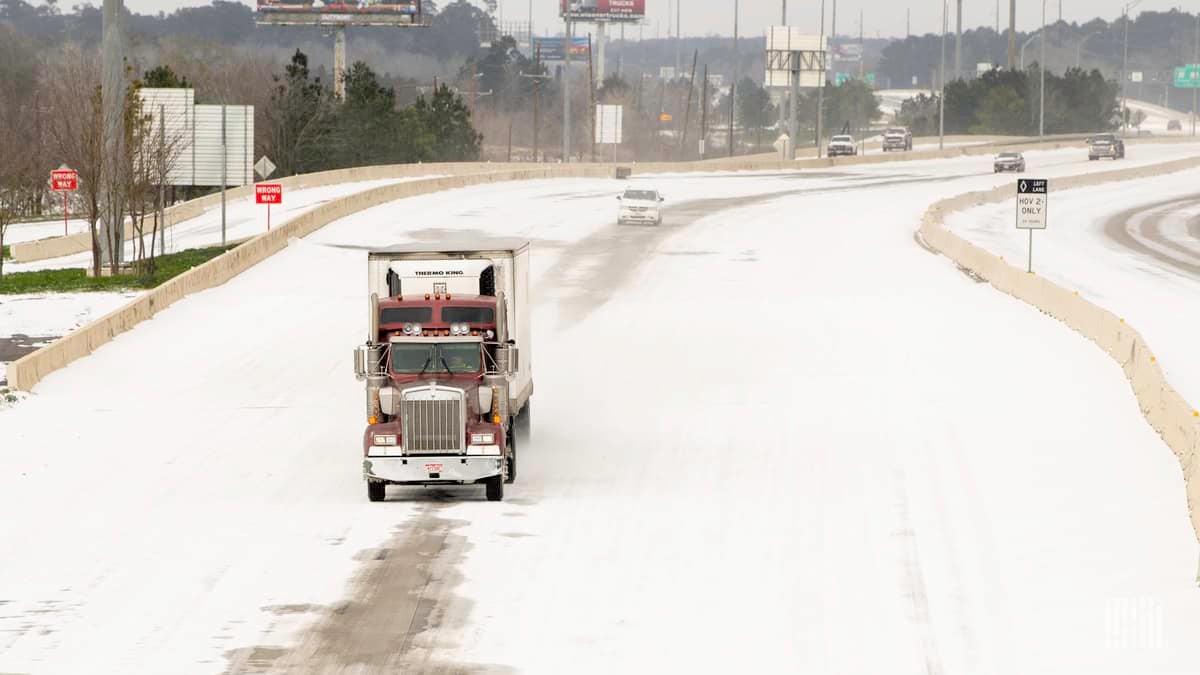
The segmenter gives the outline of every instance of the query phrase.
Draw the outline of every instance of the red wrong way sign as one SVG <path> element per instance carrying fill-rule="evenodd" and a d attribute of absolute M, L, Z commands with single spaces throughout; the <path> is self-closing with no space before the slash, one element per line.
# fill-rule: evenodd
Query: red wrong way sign
<path fill-rule="evenodd" d="M 66 170 L 55 170 L 51 172 L 51 186 L 53 190 L 62 192 L 69 191 L 76 191 L 78 188 L 78 173 L 74 170 L 68 169 Z"/>
<path fill-rule="evenodd" d="M 261 204 L 282 204 L 282 184 L 277 184 L 260 183 L 255 186 L 256 203 Z"/>

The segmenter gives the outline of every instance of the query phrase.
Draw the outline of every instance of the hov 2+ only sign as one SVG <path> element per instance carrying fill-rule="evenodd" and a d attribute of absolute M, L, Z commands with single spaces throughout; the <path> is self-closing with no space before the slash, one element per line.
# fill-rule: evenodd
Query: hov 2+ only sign
<path fill-rule="evenodd" d="M 1019 179 L 1017 186 L 1016 211 L 1016 229 L 1046 229 L 1047 225 L 1048 197 L 1048 181 L 1044 179 Z"/>

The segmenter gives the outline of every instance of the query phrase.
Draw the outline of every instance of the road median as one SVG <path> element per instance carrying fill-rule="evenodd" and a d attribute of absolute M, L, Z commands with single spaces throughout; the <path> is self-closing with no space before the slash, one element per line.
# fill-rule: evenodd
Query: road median
<path fill-rule="evenodd" d="M 1001 291 L 1022 300 L 1064 323 L 1096 344 L 1122 367 L 1145 419 L 1175 454 L 1180 463 L 1184 474 L 1189 512 L 1194 532 L 1200 541 L 1200 462 L 1196 461 L 1200 448 L 1200 420 L 1195 407 L 1171 386 L 1147 342 L 1135 328 L 1114 313 L 1038 275 L 1029 273 L 946 229 L 944 223 L 949 214 L 982 205 L 1007 201 L 1016 197 L 1015 183 L 994 189 L 967 193 L 939 201 L 925 212 L 918 234 L 927 247 L 948 257 L 959 266 Z M 1053 179 L 1055 192 L 1129 180 L 1147 178 L 1200 167 L 1200 156 L 1153 165 Z"/>

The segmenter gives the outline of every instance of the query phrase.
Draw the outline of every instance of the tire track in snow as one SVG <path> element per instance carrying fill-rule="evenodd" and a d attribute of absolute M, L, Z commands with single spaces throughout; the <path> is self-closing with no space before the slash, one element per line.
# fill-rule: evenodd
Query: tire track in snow
<path fill-rule="evenodd" d="M 919 640 L 919 655 L 925 675 L 944 675 L 944 669 L 932 623 L 925 577 L 921 565 L 916 531 L 911 520 L 905 473 L 902 466 L 897 465 L 892 472 L 895 494 L 894 514 L 899 528 L 896 533 L 901 555 L 900 566 L 902 573 L 901 584 L 910 603 L 913 623 Z"/>
<path fill-rule="evenodd" d="M 1104 223 L 1105 235 L 1123 247 L 1144 255 L 1195 278 L 1200 278 L 1200 216 L 1195 216 L 1188 221 L 1187 228 L 1189 235 L 1197 239 L 1198 246 L 1190 247 L 1168 237 L 1163 232 L 1164 221 L 1179 211 L 1190 209 L 1200 204 L 1200 196 L 1177 197 L 1133 208 L 1114 215 Z"/>

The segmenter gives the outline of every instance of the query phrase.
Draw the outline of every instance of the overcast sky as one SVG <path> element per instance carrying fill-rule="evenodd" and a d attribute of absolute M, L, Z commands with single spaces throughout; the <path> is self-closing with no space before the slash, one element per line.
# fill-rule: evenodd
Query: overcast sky
<path fill-rule="evenodd" d="M 942 4 L 928 0 L 904 3 L 891 0 L 841 0 L 838 4 L 837 31 L 842 35 L 858 33 L 860 10 L 865 14 L 864 29 L 867 36 L 904 37 L 906 30 L 906 10 L 911 8 L 911 29 L 914 34 L 940 31 Z M 732 35 L 733 0 L 682 0 L 681 23 L 683 36 L 696 36 L 712 34 Z M 762 35 L 766 26 L 781 21 L 781 0 L 740 0 L 739 33 L 743 35 Z M 1126 0 L 1061 0 L 1062 16 L 1067 21 L 1086 21 L 1099 16 L 1108 20 L 1118 17 Z M 627 28 L 626 37 L 635 37 L 639 32 L 646 37 L 666 37 L 668 12 L 673 12 L 675 0 L 646 0 L 648 17 L 645 26 Z M 965 0 L 962 25 L 966 28 L 984 25 L 995 26 L 997 0 Z M 814 33 L 819 30 L 820 0 L 789 0 L 789 19 L 794 25 L 811 26 Z M 532 0 L 535 28 L 539 34 L 551 33 L 561 26 L 557 18 L 558 0 Z M 132 11 L 143 13 L 169 12 L 180 7 L 210 4 L 207 0 L 126 0 L 126 6 Z M 1041 23 L 1041 5 L 1029 0 L 1018 0 L 1018 30 L 1032 30 Z M 527 20 L 530 0 L 500 0 L 504 20 Z M 1176 0 L 1143 0 L 1134 11 L 1147 10 L 1165 11 L 1182 5 Z M 1052 21 L 1058 18 L 1059 0 L 1047 0 L 1047 18 Z M 1001 6 L 1001 24 L 1007 24 L 1007 0 Z M 1192 0 L 1194 7 L 1182 6 L 1189 12 L 1200 8 L 1200 2 Z M 832 0 L 828 0 L 826 20 L 831 21 Z M 954 6 L 951 2 L 950 28 L 954 26 Z M 248 5 L 255 4 L 249 0 L 242 0 Z"/>

